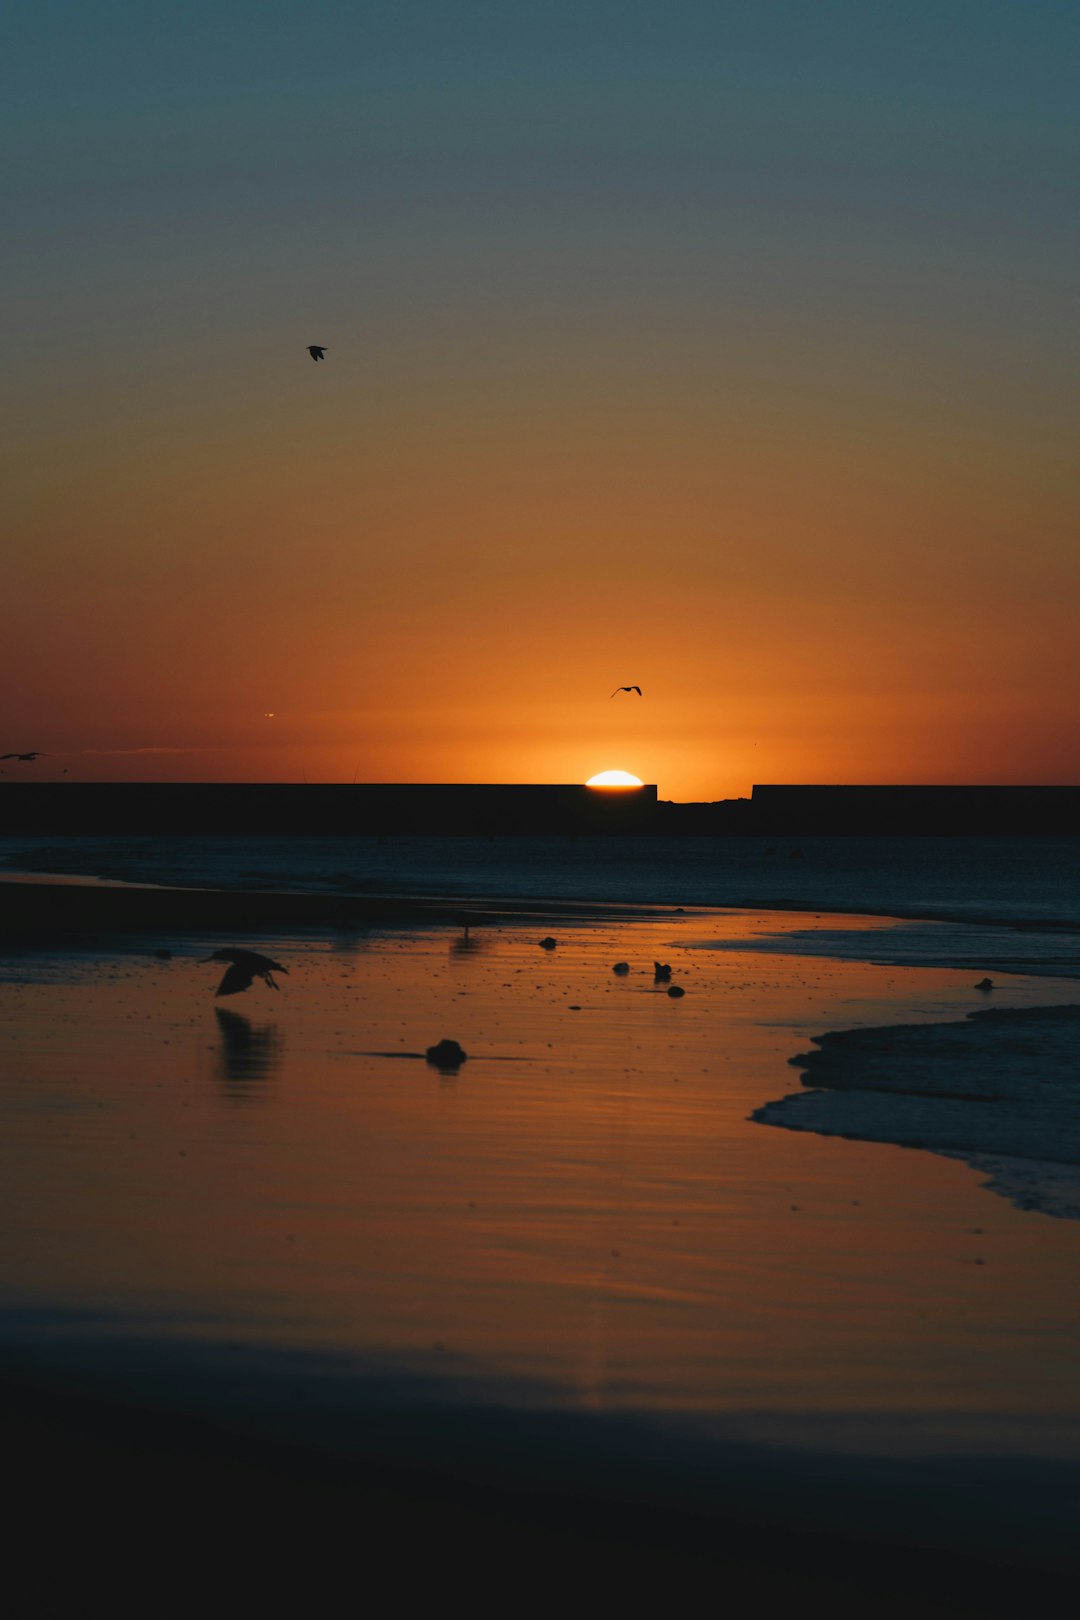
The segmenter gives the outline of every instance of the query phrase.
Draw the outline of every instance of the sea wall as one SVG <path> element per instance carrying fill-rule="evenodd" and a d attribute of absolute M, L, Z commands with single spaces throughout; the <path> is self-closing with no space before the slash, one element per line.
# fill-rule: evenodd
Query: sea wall
<path fill-rule="evenodd" d="M 748 819 L 753 831 L 761 835 L 870 834 L 884 836 L 924 835 L 1029 836 L 1080 834 L 1080 786 L 979 786 L 763 784 L 753 787 Z"/>
<path fill-rule="evenodd" d="M 808 837 L 866 835 L 1005 836 L 1080 835 L 1080 787 L 754 785 L 751 798 L 701 803 L 658 802 L 656 785 L 613 791 L 594 790 L 581 785 L 72 783 L 0 781 L 0 835 L 383 835 L 615 835 Z"/>
<path fill-rule="evenodd" d="M 580 785 L 544 785 L 89 783 L 0 783 L 0 834 L 123 835 L 383 835 L 616 834 L 652 831 L 657 799 L 656 785 L 613 791 L 590 789 Z"/>

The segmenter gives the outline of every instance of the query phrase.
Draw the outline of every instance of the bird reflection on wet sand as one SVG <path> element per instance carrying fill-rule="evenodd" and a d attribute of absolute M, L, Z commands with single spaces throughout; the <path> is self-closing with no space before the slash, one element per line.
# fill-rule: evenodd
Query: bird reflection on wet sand
<path fill-rule="evenodd" d="M 275 1022 L 253 1023 L 245 1014 L 215 1005 L 214 1010 L 221 1038 L 219 1057 L 219 1075 L 225 1095 L 231 1100 L 239 1102 L 257 1100 L 262 1093 L 263 1085 L 281 1066 L 284 1050 L 284 1036 Z"/>

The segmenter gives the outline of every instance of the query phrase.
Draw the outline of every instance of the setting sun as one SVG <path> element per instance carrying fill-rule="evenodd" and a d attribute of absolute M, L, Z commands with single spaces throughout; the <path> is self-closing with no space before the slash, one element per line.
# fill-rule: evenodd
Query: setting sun
<path fill-rule="evenodd" d="M 625 771 L 619 770 L 607 770 L 595 775 L 588 780 L 586 785 L 593 788 L 634 788 L 643 786 L 641 779 Z"/>

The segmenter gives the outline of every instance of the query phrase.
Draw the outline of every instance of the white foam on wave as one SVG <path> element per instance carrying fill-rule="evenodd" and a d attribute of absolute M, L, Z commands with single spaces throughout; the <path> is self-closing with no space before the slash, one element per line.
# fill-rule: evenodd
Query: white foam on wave
<path fill-rule="evenodd" d="M 848 917 L 846 927 L 836 927 L 831 920 L 823 925 L 764 930 L 751 938 L 681 940 L 682 947 L 707 951 L 750 950 L 768 954 L 808 956 L 898 966 L 930 966 L 956 968 L 977 973 L 993 972 L 1080 979 L 1080 935 L 1070 929 L 1018 928 L 1008 923 L 957 922 L 949 920 L 867 920 L 864 926 L 852 926 L 853 916 Z"/>
<path fill-rule="evenodd" d="M 988 925 L 1080 931 L 1080 838 L 853 838 L 579 837 L 443 837 L 285 836 L 142 837 L 0 837 L 0 866 L 12 871 L 89 874 L 132 882 L 236 889 L 265 888 L 341 893 L 385 892 L 555 898 L 793 910 L 943 919 Z"/>
<path fill-rule="evenodd" d="M 759 1122 L 796 1130 L 922 1148 L 965 1160 L 987 1176 L 986 1185 L 1021 1208 L 1067 1218 L 1080 1218 L 1080 1006 L 978 1010 L 962 1022 L 855 1029 L 815 1037 L 816 1050 L 790 1060 L 807 1071 L 802 1084 L 813 1089 L 765 1105 L 751 1116 Z"/>

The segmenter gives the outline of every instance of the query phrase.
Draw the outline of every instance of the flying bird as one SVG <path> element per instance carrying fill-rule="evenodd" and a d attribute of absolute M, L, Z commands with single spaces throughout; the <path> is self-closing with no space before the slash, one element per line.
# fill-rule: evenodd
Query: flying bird
<path fill-rule="evenodd" d="M 8 752 L 0 755 L 0 759 L 5 760 L 11 760 L 27 762 L 31 762 L 40 757 L 49 757 L 44 751 L 30 751 L 28 752 Z"/>
<path fill-rule="evenodd" d="M 618 686 L 610 696 L 612 698 L 620 692 L 636 692 L 638 696 L 642 696 L 642 691 L 639 685 Z"/>
<path fill-rule="evenodd" d="M 308 353 L 315 362 L 325 359 L 325 346 L 319 345 L 308 345 Z"/>
<path fill-rule="evenodd" d="M 206 962 L 226 962 L 231 964 L 226 971 L 216 992 L 217 997 L 235 994 L 247 990 L 251 985 L 255 977 L 261 977 L 270 988 L 278 988 L 272 976 L 273 972 L 288 973 L 287 969 L 266 956 L 259 953 L 239 948 L 222 948 L 201 961 Z"/>

